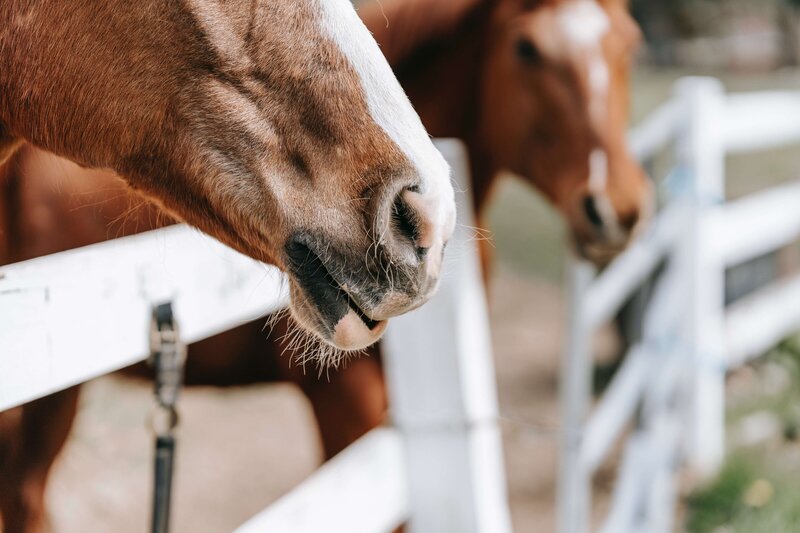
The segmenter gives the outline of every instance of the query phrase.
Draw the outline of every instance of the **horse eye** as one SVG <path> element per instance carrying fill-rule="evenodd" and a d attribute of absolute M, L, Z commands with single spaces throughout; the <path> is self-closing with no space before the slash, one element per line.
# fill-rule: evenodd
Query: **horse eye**
<path fill-rule="evenodd" d="M 538 49 L 536 47 L 531 41 L 525 38 L 520 38 L 516 44 L 516 54 L 519 59 L 525 63 L 530 65 L 537 64 L 541 61 L 541 56 Z"/>

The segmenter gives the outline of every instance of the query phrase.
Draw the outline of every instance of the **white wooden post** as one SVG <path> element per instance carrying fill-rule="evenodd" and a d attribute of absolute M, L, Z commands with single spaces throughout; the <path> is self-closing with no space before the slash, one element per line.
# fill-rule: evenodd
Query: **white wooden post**
<path fill-rule="evenodd" d="M 687 78 L 676 84 L 676 92 L 688 108 L 688 122 L 677 147 L 680 168 L 687 172 L 690 204 L 690 231 L 686 231 L 679 255 L 686 282 L 688 304 L 683 329 L 683 338 L 691 351 L 694 362 L 694 375 L 691 385 L 688 442 L 688 458 L 690 467 L 701 476 L 712 474 L 720 465 L 724 457 L 724 380 L 725 376 L 724 343 L 724 267 L 707 237 L 709 228 L 704 222 L 704 216 L 714 205 L 724 202 L 725 190 L 725 158 L 724 137 L 720 127 L 724 122 L 725 91 L 720 82 L 712 78 Z"/>
<path fill-rule="evenodd" d="M 385 338 L 384 349 L 392 418 L 404 440 L 408 471 L 410 514 L 408 528 L 411 533 L 510 533 L 500 432 L 497 423 L 497 403 L 487 310 L 477 251 L 472 234 L 473 221 L 471 203 L 468 194 L 458 194 L 458 228 L 448 248 L 439 292 L 431 301 L 418 310 L 392 320 Z M 457 190 L 469 190 L 469 173 L 466 153 L 462 144 L 453 140 L 437 141 L 437 146 L 452 166 Z"/>
<path fill-rule="evenodd" d="M 587 263 L 579 261 L 571 261 L 569 267 L 569 288 L 570 292 L 569 311 L 566 345 L 566 356 L 561 365 L 560 394 L 561 417 L 562 423 L 560 449 L 560 467 L 558 485 L 558 530 L 562 533 L 585 533 L 589 528 L 591 501 L 591 475 L 585 467 L 582 457 L 584 426 L 588 411 L 591 392 L 591 363 L 590 342 L 592 330 L 586 319 L 585 295 L 594 277 L 594 268 Z"/>

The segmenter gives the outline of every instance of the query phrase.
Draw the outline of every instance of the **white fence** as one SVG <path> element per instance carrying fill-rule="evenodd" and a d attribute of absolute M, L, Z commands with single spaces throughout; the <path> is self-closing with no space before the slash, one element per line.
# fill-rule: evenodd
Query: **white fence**
<path fill-rule="evenodd" d="M 598 276 L 588 265 L 575 263 L 571 268 L 571 307 L 568 345 L 562 372 L 562 456 L 558 496 L 560 532 L 581 533 L 590 530 L 591 478 L 618 440 L 627 435 L 611 508 L 600 530 L 609 533 L 672 532 L 678 473 L 683 465 L 702 477 L 714 473 L 724 459 L 724 382 L 726 371 L 763 352 L 800 327 L 800 277 L 775 282 L 726 309 L 724 295 L 725 269 L 785 246 L 800 236 L 800 183 L 794 183 L 725 203 L 725 155 L 800 143 L 800 92 L 769 92 L 727 95 L 718 81 L 706 78 L 686 78 L 676 85 L 673 98 L 635 130 L 630 138 L 633 150 L 643 161 L 673 145 L 675 152 L 674 189 L 648 233 Z M 645 311 L 641 341 L 632 347 L 608 388 L 595 404 L 591 401 L 591 336 L 598 326 L 611 319 L 629 296 L 661 266 L 665 265 Z"/>
<path fill-rule="evenodd" d="M 271 531 L 314 532 L 329 531 L 376 533 L 389 531 L 406 521 L 411 532 L 510 532 L 486 309 L 476 250 L 467 229 L 472 226 L 470 201 L 459 195 L 459 225 L 445 263 L 442 286 L 436 297 L 422 309 L 393 320 L 386 337 L 385 350 L 393 427 L 374 430 L 317 471 L 299 487 L 239 528 L 239 532 Z M 279 273 L 244 257 L 186 227 L 178 226 L 0 268 L 0 411 L 144 360 L 148 355 L 151 305 L 172 300 L 184 342 L 194 342 L 284 307 L 286 299 Z M 468 172 L 463 145 L 447 139 L 436 144 L 451 164 L 460 190 L 468 190 Z"/>

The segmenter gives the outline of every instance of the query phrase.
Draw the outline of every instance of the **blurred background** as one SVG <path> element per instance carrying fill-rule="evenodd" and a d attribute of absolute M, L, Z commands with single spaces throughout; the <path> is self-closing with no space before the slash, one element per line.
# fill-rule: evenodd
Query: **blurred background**
<path fill-rule="evenodd" d="M 570 250 L 563 218 L 531 186 L 507 175 L 493 197 L 488 219 L 495 258 L 489 295 L 510 502 L 515 531 L 554 531 L 558 414 L 558 371 L 565 335 L 564 270 Z M 257 385 L 232 389 L 192 388 L 182 398 L 182 424 L 175 507 L 175 531 L 227 531 L 297 484 L 320 463 L 322 455 L 312 415 L 304 397 L 290 385 Z M 721 474 L 709 484 L 690 488 L 680 507 L 679 529 L 694 532 L 798 531 L 800 524 L 800 449 L 796 441 L 800 427 L 800 340 L 787 339 L 780 348 L 731 375 L 728 381 L 729 454 Z M 632 82 L 632 118 L 634 124 L 670 96 L 673 82 L 684 75 L 700 74 L 718 77 L 730 91 L 788 88 L 800 90 L 800 0 L 633 0 L 631 8 L 647 40 L 637 59 Z M 87 385 L 74 434 L 55 467 L 48 494 L 56 532 L 85 532 L 87 522 L 96 525 L 94 531 L 142 531 L 148 513 L 130 507 L 130 500 L 147 501 L 150 463 L 150 438 L 138 415 L 151 401 L 150 385 L 111 375 Z M 790 148 L 729 159 L 727 193 L 732 199 L 800 175 L 800 149 Z M 607 511 L 615 471 L 612 464 L 596 478 L 594 510 L 597 517 Z M 620 350 L 616 331 L 609 326 L 595 340 L 599 367 Z"/>

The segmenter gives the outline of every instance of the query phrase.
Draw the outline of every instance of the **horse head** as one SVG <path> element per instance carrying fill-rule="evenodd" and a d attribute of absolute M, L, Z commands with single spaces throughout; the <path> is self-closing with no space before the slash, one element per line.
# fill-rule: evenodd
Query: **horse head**
<path fill-rule="evenodd" d="M 567 218 L 579 253 L 598 264 L 605 264 L 625 247 L 648 213 L 651 197 L 649 180 L 626 146 L 629 97 L 629 73 L 633 56 L 641 39 L 639 28 L 629 13 L 625 0 L 493 0 L 495 5 L 488 35 L 481 94 L 482 142 L 495 167 L 511 171 L 530 181 L 550 199 Z"/>
<path fill-rule="evenodd" d="M 0 158 L 6 158 L 22 140 L 88 167 L 110 169 L 177 218 L 186 221 L 253 258 L 277 265 L 289 274 L 292 314 L 305 329 L 338 349 L 361 349 L 379 338 L 389 318 L 422 305 L 436 289 L 444 247 L 454 228 L 454 202 L 447 164 L 438 153 L 377 46 L 347 0 L 147 0 L 138 3 L 41 0 L 11 0 L 0 5 Z"/>

